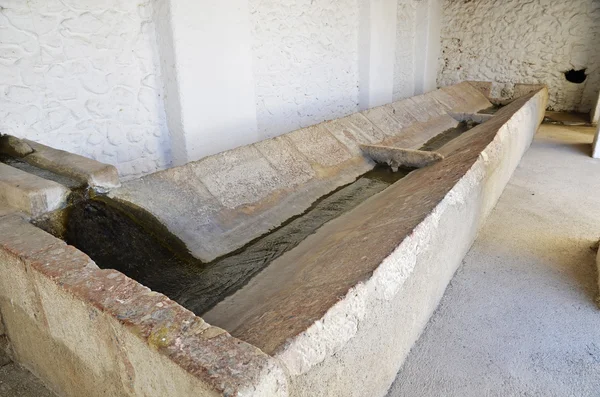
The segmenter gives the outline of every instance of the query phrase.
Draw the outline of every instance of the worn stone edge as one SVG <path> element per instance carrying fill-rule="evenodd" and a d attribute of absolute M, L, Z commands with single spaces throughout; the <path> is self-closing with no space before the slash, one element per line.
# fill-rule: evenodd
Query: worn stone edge
<path fill-rule="evenodd" d="M 79 155 L 47 146 L 28 139 L 22 139 L 14 137 L 22 142 L 28 144 L 34 151 L 19 158 L 33 165 L 77 180 L 86 183 L 100 193 L 105 193 L 120 186 L 119 176 L 116 167 Z M 44 153 L 52 153 L 53 155 L 61 158 L 61 163 L 59 164 L 49 156 Z"/>
<path fill-rule="evenodd" d="M 443 160 L 444 156 L 434 151 L 426 151 L 389 146 L 375 145 L 359 145 L 365 155 L 378 163 L 383 163 L 387 162 L 394 170 L 394 167 L 403 166 L 421 168 L 429 165 L 435 162 Z M 398 162 L 398 164 L 389 164 L 389 160 L 394 160 Z M 400 159 L 394 159 L 393 155 L 397 155 Z"/>
<path fill-rule="evenodd" d="M 0 191 L 0 203 L 5 203 L 11 206 L 17 207 L 21 210 L 25 211 L 32 216 L 36 217 L 45 213 L 62 208 L 66 205 L 70 191 L 68 188 L 56 182 L 42 178 L 38 176 L 19 169 L 6 164 L 0 163 L 0 184 L 17 191 L 24 191 L 22 186 L 12 184 L 2 179 L 2 168 L 14 174 L 22 181 L 27 180 L 38 185 L 38 190 L 33 190 L 25 191 L 27 198 L 27 208 L 19 203 L 13 203 L 2 199 L 3 194 Z M 36 200 L 43 200 L 43 208 L 36 211 L 36 203 L 33 202 Z"/>
<path fill-rule="evenodd" d="M 232 336 L 224 330 L 210 325 L 180 305 L 161 294 L 153 291 L 115 270 L 98 268 L 88 256 L 29 223 L 24 215 L 10 212 L 0 218 L 0 230 L 4 229 L 0 235 L 0 249 L 4 254 L 17 258 L 28 268 L 54 283 L 61 292 L 68 294 L 92 306 L 119 323 L 128 331 L 142 340 L 150 349 L 154 349 L 216 392 L 226 396 L 264 395 L 265 390 L 278 390 L 278 396 L 287 396 L 287 380 L 282 368 L 270 357 L 255 347 Z M 37 236 L 33 250 L 26 249 L 32 237 L 29 232 Z M 28 229 L 25 236 L 10 232 L 20 227 Z M 265 384 L 274 380 L 276 384 Z"/>
<path fill-rule="evenodd" d="M 526 103 L 533 99 L 547 102 L 548 92 L 546 87 L 518 99 L 498 112 L 495 116 L 506 118 L 498 126 L 495 137 L 481 153 L 472 166 L 437 205 L 433 210 L 412 232 L 401 241 L 397 247 L 377 268 L 369 279 L 359 283 L 353 287 L 319 319 L 303 332 L 290 339 L 272 354 L 287 367 L 291 376 L 298 376 L 304 374 L 340 349 L 353 338 L 358 331 L 357 325 L 366 315 L 364 309 L 369 301 L 390 301 L 400 290 L 414 269 L 419 246 L 423 244 L 436 226 L 446 207 L 454 204 L 475 180 L 479 182 L 485 178 L 485 167 L 492 157 L 498 155 L 498 147 L 504 139 L 502 132 L 504 126 L 519 113 Z M 394 288 L 377 288 L 377 285 L 384 285 L 383 280 L 396 277 L 399 271 L 401 276 Z M 396 269 L 399 259 L 412 265 L 402 269 Z M 538 126 L 544 117 L 543 110 L 538 122 Z M 348 333 L 348 329 L 354 329 L 353 333 Z M 303 357 L 299 362 L 296 357 Z M 330 336 L 337 335 L 336 339 Z M 484 218 L 489 214 L 484 213 Z"/>
<path fill-rule="evenodd" d="M 491 119 L 496 115 L 492 114 L 485 114 L 465 112 L 455 112 L 449 111 L 448 114 L 456 120 L 462 122 L 471 121 L 477 123 L 483 123 Z"/>

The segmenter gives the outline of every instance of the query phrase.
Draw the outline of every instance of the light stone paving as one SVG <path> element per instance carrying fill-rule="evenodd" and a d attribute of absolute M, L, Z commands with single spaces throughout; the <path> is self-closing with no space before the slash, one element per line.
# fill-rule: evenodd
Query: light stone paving
<path fill-rule="evenodd" d="M 7 365 L 0 367 L 0 397 L 58 397 L 45 387 L 42 382 L 29 372 L 16 364 L 12 363 Z"/>

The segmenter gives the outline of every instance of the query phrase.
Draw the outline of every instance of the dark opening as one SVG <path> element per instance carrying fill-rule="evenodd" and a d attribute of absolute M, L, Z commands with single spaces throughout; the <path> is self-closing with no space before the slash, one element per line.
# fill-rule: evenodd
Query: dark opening
<path fill-rule="evenodd" d="M 571 69 L 571 70 L 564 72 L 564 73 L 566 80 L 572 83 L 579 84 L 583 83 L 586 79 L 587 78 L 586 69 L 577 70 Z"/>

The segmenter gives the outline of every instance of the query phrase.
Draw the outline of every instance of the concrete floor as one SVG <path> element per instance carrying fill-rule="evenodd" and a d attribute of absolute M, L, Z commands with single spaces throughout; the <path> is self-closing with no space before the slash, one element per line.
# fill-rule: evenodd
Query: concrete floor
<path fill-rule="evenodd" d="M 600 161 L 589 158 L 594 129 L 589 127 L 543 125 L 476 241 L 448 288 L 439 307 L 399 373 L 387 397 L 416 396 L 478 396 L 600 396 L 600 311 L 594 301 L 597 294 L 594 244 L 600 237 Z"/>
<path fill-rule="evenodd" d="M 46 389 L 44 386 L 36 377 L 26 370 L 13 363 L 0 367 L 0 397 L 55 397 L 55 394 Z"/>

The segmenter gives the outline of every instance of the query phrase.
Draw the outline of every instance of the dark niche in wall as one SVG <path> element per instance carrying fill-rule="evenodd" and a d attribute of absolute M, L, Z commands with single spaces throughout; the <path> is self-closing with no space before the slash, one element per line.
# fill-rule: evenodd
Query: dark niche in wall
<path fill-rule="evenodd" d="M 586 69 L 584 68 L 585 69 L 577 70 L 571 69 L 571 70 L 564 72 L 564 73 L 566 80 L 572 83 L 579 84 L 583 83 L 586 79 L 587 78 Z"/>

